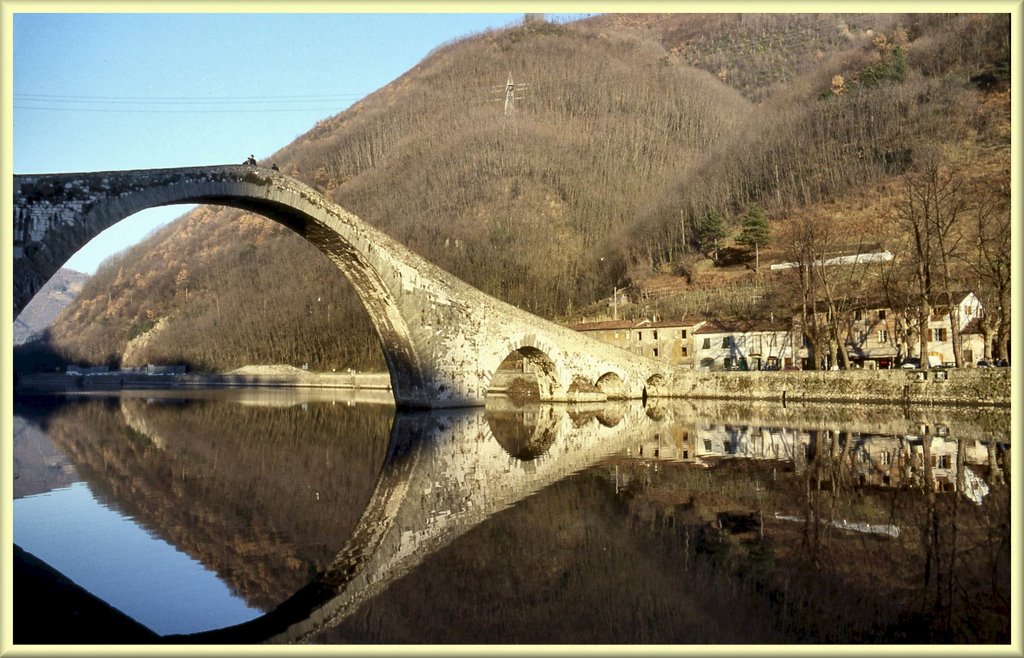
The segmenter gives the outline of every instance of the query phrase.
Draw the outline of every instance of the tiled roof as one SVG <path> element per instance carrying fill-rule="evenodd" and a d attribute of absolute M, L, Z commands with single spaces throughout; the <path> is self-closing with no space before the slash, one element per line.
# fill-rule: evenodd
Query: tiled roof
<path fill-rule="evenodd" d="M 704 320 L 688 320 L 682 319 L 680 320 L 661 320 L 645 324 L 644 327 L 655 328 L 689 328 L 699 324 Z"/>
<path fill-rule="evenodd" d="M 577 331 L 593 331 L 631 329 L 633 326 L 633 322 L 626 320 L 610 320 L 608 321 L 602 321 L 576 324 L 571 326 L 570 328 Z"/>
<path fill-rule="evenodd" d="M 745 320 L 710 320 L 693 332 L 696 334 L 727 333 L 766 332 L 781 332 L 790 330 L 789 323 L 781 320 L 749 319 Z"/>
<path fill-rule="evenodd" d="M 578 323 L 569 327 L 577 331 L 592 331 L 632 329 L 640 330 L 666 328 L 690 328 L 703 322 L 702 320 L 661 320 L 654 322 L 647 320 L 636 321 L 620 320 L 609 320 L 596 322 Z"/>

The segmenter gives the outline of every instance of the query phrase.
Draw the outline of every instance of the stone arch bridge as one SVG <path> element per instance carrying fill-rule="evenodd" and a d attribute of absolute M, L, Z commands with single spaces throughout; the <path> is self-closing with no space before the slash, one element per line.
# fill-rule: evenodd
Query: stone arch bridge
<path fill-rule="evenodd" d="M 638 398 L 663 394 L 669 375 L 666 364 L 604 344 L 490 297 L 421 258 L 391 238 L 298 181 L 279 172 L 253 165 L 13 176 L 13 297 L 15 317 L 56 271 L 94 236 L 125 218 L 146 208 L 177 204 L 211 204 L 235 207 L 259 214 L 292 229 L 323 252 L 352 283 L 376 328 L 390 373 L 395 402 L 398 407 L 431 408 L 483 405 L 494 372 L 513 351 L 523 355 L 537 374 L 542 401 L 567 401 L 595 385 L 609 397 Z"/>

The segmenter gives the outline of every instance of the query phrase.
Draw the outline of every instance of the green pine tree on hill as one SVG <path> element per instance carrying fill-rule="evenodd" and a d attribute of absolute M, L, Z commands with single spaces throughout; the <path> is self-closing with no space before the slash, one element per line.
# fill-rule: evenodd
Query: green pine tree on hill
<path fill-rule="evenodd" d="M 759 248 L 770 244 L 770 228 L 763 209 L 757 204 L 750 205 L 743 217 L 741 233 L 736 239 L 736 243 L 748 247 L 753 247 L 755 255 L 755 271 L 759 271 Z"/>

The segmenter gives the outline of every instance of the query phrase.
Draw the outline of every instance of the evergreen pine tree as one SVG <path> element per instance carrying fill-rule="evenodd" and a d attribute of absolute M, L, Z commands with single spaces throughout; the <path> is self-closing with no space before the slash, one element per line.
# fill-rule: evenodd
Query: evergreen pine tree
<path fill-rule="evenodd" d="M 726 236 L 726 232 L 723 220 L 720 214 L 715 210 L 709 210 L 706 214 L 704 218 L 697 227 L 697 236 L 702 252 L 712 251 L 714 261 L 718 262 L 718 256 L 719 242 Z"/>
<path fill-rule="evenodd" d="M 759 271 L 759 247 L 767 245 L 770 241 L 770 230 L 766 216 L 760 206 L 755 204 L 749 206 L 743 218 L 741 233 L 736 239 L 737 244 L 753 247 L 755 254 L 755 271 Z"/>

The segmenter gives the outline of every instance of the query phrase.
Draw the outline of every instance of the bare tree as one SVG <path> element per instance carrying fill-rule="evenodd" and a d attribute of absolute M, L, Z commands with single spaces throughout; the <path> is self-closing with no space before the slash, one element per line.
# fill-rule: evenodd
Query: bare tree
<path fill-rule="evenodd" d="M 956 282 L 952 265 L 959 251 L 962 238 L 961 225 L 970 205 L 965 180 L 947 167 L 937 155 L 929 154 L 905 180 L 901 198 L 894 209 L 895 219 L 911 239 L 913 261 L 915 270 L 921 366 L 927 367 L 928 324 L 937 292 L 941 290 L 946 296 L 956 365 L 962 365 L 959 308 L 953 297 L 953 289 Z"/>
<path fill-rule="evenodd" d="M 985 307 L 985 311 L 981 324 L 985 340 L 985 358 L 1008 358 L 1009 354 L 1011 279 L 1011 234 L 1008 185 L 979 184 L 975 188 L 976 205 L 972 209 L 972 233 L 969 247 L 962 255 L 963 262 L 977 283 L 976 291 Z"/>

